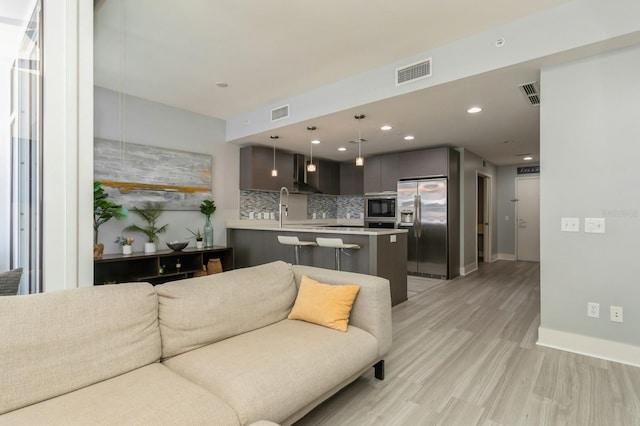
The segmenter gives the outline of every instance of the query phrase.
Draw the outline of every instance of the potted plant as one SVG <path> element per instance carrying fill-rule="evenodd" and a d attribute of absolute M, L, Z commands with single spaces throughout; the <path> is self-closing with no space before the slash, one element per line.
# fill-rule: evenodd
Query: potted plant
<path fill-rule="evenodd" d="M 143 204 L 143 208 L 134 207 L 132 211 L 145 221 L 146 221 L 147 225 L 143 227 L 134 224 L 126 227 L 123 231 L 134 232 L 138 232 L 142 233 L 146 236 L 148 241 L 145 244 L 144 253 L 152 253 L 156 252 L 156 244 L 158 241 L 158 235 L 166 232 L 168 228 L 168 224 L 158 227 L 157 224 L 157 220 L 164 210 L 162 203 L 155 203 L 147 201 Z"/>
<path fill-rule="evenodd" d="M 94 258 L 101 258 L 104 248 L 104 244 L 98 242 L 98 234 L 100 226 L 113 218 L 120 220 L 126 219 L 128 216 L 128 210 L 107 199 L 108 195 L 102 187 L 101 181 L 94 181 L 94 222 L 93 226 L 94 232 Z"/>
<path fill-rule="evenodd" d="M 122 247 L 122 251 L 123 255 L 128 255 L 132 254 L 132 245 L 134 241 L 133 237 L 128 237 L 118 236 L 115 241 L 115 243 L 117 243 Z"/>
<path fill-rule="evenodd" d="M 216 206 L 214 200 L 205 200 L 200 204 L 200 209 L 201 213 L 205 215 L 206 219 L 204 227 L 204 245 L 206 248 L 213 247 L 213 227 L 210 221 L 210 217 L 216 210 Z"/>
<path fill-rule="evenodd" d="M 189 238 L 194 238 L 196 242 L 196 248 L 201 249 L 204 247 L 203 238 L 203 234 L 201 233 L 199 228 L 198 228 L 194 231 L 188 228 L 186 228 L 192 235 L 193 236 Z"/>

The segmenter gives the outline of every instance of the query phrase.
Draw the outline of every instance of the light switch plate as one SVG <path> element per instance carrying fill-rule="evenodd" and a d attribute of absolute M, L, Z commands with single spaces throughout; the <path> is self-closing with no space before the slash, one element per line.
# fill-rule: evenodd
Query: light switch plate
<path fill-rule="evenodd" d="M 579 232 L 580 230 L 580 225 L 579 227 L 580 219 L 578 218 L 561 218 L 561 231 L 566 232 Z"/>
<path fill-rule="evenodd" d="M 585 233 L 605 233 L 605 218 L 585 218 Z"/>

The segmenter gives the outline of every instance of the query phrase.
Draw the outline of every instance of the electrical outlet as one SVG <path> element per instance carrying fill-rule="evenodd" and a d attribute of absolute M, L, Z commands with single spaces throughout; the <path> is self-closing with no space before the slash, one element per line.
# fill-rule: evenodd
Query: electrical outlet
<path fill-rule="evenodd" d="M 580 228 L 579 222 L 580 224 L 580 222 L 579 218 L 561 218 L 561 231 L 566 232 L 579 232 Z"/>
<path fill-rule="evenodd" d="M 599 303 L 588 302 L 588 306 L 587 315 L 594 318 L 599 318 L 599 311 L 600 307 Z"/>
<path fill-rule="evenodd" d="M 623 308 L 618 306 L 610 306 L 610 321 L 623 323 Z"/>

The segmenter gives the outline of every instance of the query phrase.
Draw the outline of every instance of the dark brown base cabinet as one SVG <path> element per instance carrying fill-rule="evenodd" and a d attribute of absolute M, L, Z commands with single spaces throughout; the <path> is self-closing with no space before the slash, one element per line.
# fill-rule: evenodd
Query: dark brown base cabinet
<path fill-rule="evenodd" d="M 215 246 L 209 249 L 201 249 L 189 248 L 179 252 L 165 250 L 150 254 L 136 253 L 129 255 L 116 254 L 106 255 L 102 258 L 94 260 L 94 285 L 112 284 L 130 282 L 148 282 L 155 285 L 170 281 L 188 278 L 192 277 L 195 272 L 202 270 L 202 266 L 207 264 L 210 259 L 220 259 L 223 271 L 234 269 L 233 248 L 227 247 Z M 179 263 L 181 268 L 176 268 Z"/>

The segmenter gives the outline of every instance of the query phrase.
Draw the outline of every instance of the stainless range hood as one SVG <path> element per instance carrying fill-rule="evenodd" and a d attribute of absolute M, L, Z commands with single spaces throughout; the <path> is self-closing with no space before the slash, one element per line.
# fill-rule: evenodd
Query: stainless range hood
<path fill-rule="evenodd" d="M 316 193 L 321 193 L 318 189 L 311 185 L 307 183 L 306 176 L 306 165 L 305 156 L 301 154 L 293 154 L 294 168 L 294 180 L 293 193 L 301 193 L 305 194 Z"/>

